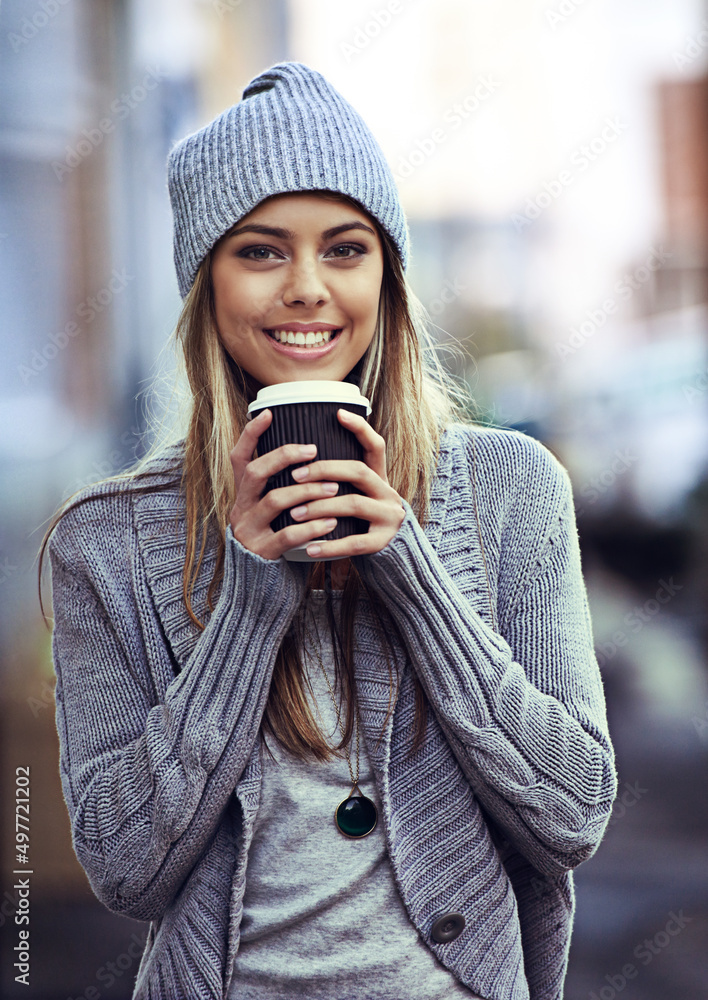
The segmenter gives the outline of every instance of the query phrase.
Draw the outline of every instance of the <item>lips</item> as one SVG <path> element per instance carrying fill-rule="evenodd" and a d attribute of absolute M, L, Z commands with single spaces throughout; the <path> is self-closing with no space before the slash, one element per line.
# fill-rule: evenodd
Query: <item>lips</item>
<path fill-rule="evenodd" d="M 311 331 L 316 332 L 333 331 L 342 328 L 337 328 L 333 323 L 329 323 L 314 321 L 287 321 L 283 323 L 276 324 L 271 330 L 281 330 L 297 332 L 306 332 Z"/>

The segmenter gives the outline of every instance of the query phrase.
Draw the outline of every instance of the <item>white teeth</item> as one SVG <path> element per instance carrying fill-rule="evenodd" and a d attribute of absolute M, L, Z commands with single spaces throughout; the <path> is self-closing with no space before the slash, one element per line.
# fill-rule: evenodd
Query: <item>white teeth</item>
<path fill-rule="evenodd" d="M 334 331 L 317 331 L 299 332 L 279 330 L 273 330 L 271 333 L 272 337 L 282 343 L 295 344 L 299 346 L 319 346 L 330 341 Z"/>

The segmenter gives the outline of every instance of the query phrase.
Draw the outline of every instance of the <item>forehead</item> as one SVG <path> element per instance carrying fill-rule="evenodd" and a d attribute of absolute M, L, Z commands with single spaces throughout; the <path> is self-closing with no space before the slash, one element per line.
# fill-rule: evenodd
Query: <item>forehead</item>
<path fill-rule="evenodd" d="M 374 221 L 368 213 L 359 206 L 336 193 L 310 191 L 278 194 L 268 197 L 230 228 L 235 229 L 247 222 L 274 220 L 285 216 L 314 217 L 329 218 L 333 216 L 359 219 L 367 222 L 376 228 Z"/>

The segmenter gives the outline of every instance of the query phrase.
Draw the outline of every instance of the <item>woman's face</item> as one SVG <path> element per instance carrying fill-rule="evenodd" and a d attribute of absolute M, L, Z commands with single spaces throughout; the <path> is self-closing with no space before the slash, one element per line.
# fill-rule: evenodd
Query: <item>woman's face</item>
<path fill-rule="evenodd" d="M 383 271 L 383 254 L 380 238 L 370 217 L 347 203 L 307 192 L 271 196 L 242 219 L 228 237 L 222 238 L 213 251 L 211 271 L 217 326 L 221 340 L 231 357 L 263 386 L 306 379 L 342 380 L 363 356 L 375 332 Z"/>

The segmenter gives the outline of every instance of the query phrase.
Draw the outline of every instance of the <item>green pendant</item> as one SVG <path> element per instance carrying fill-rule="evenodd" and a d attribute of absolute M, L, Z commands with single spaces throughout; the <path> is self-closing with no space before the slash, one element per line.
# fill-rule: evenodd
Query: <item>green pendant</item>
<path fill-rule="evenodd" d="M 371 833 L 377 825 L 378 815 L 375 803 L 367 797 L 362 795 L 356 784 L 348 798 L 341 802 L 335 811 L 335 823 L 340 832 L 345 836 L 354 839 L 360 839 Z M 353 793 L 356 788 L 360 794 L 354 798 Z"/>

